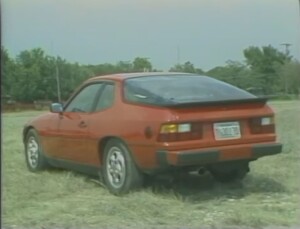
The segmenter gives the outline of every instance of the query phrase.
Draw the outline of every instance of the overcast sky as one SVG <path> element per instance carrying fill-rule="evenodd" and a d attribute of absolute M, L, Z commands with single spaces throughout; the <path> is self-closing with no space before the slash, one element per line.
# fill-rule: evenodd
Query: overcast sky
<path fill-rule="evenodd" d="M 155 67 L 162 70 L 167 70 L 179 61 L 182 63 L 189 60 L 197 67 L 207 70 L 218 65 L 224 65 L 227 60 L 243 61 L 243 50 L 251 45 L 256 46 L 271 45 L 279 49 L 284 50 L 280 43 L 291 43 L 290 51 L 293 56 L 300 60 L 300 20 L 298 0 L 139 0 L 30 0 L 2 0 L 2 43 L 13 56 L 24 50 L 39 47 L 43 48 L 48 54 L 61 56 L 69 61 L 85 64 L 115 63 L 120 60 L 131 61 L 137 56 L 149 58 Z"/>

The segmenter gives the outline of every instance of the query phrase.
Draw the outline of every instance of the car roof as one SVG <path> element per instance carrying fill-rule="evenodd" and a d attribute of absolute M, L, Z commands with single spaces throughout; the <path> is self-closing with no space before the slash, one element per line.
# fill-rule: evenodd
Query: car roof
<path fill-rule="evenodd" d="M 154 76 L 158 76 L 165 75 L 163 76 L 181 75 L 193 75 L 195 74 L 176 72 L 138 72 L 136 73 L 121 73 L 106 75 L 100 76 L 96 76 L 89 79 L 86 81 L 88 82 L 102 80 L 109 80 L 122 81 L 129 78 L 141 77 Z"/>

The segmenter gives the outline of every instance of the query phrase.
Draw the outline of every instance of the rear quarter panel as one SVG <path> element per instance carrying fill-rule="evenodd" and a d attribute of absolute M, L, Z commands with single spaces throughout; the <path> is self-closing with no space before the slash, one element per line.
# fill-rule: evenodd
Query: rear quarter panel
<path fill-rule="evenodd" d="M 121 83 L 117 83 L 116 86 L 117 89 L 115 94 L 116 98 L 114 105 L 112 107 L 102 111 L 91 114 L 90 121 L 92 124 L 89 128 L 91 139 L 88 150 L 93 152 L 94 157 L 93 162 L 98 164 L 98 159 L 95 158 L 99 156 L 99 142 L 106 137 L 115 137 L 120 139 L 125 142 L 125 143 L 131 152 L 133 157 L 139 166 L 143 168 L 152 167 L 156 162 L 154 155 L 157 143 L 156 140 L 162 121 L 172 121 L 176 118 L 168 109 L 149 106 L 145 106 L 126 103 L 123 101 L 122 96 Z M 102 160 L 103 150 L 100 153 L 100 164 L 102 164 Z M 148 135 L 144 132 L 148 129 Z"/>

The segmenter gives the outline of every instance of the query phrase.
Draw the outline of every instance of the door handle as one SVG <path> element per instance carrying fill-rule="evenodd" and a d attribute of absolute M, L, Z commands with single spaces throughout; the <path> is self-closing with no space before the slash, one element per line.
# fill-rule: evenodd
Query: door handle
<path fill-rule="evenodd" d="M 84 128 L 88 126 L 87 125 L 85 121 L 81 121 L 78 125 L 80 128 Z"/>

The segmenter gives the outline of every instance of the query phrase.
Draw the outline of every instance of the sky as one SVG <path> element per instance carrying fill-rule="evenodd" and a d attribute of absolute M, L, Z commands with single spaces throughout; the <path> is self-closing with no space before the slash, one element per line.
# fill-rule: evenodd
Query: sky
<path fill-rule="evenodd" d="M 239 61 L 244 61 L 243 50 L 250 46 L 260 46 L 270 45 L 284 52 L 283 43 L 291 43 L 290 52 L 295 58 L 300 59 L 300 17 L 298 0 L 156 0 L 46 0 L 2 0 L 1 9 L 2 18 L 1 23 L 2 44 L 9 52 L 11 56 L 15 56 L 21 51 L 39 47 L 45 50 L 47 54 L 62 57 L 71 62 L 77 62 L 81 64 L 117 63 L 119 61 L 133 61 L 135 57 L 143 57 L 148 58 L 156 69 L 166 70 L 178 63 L 191 62 L 197 67 L 206 71 L 216 66 L 224 65 L 228 60 Z"/>

